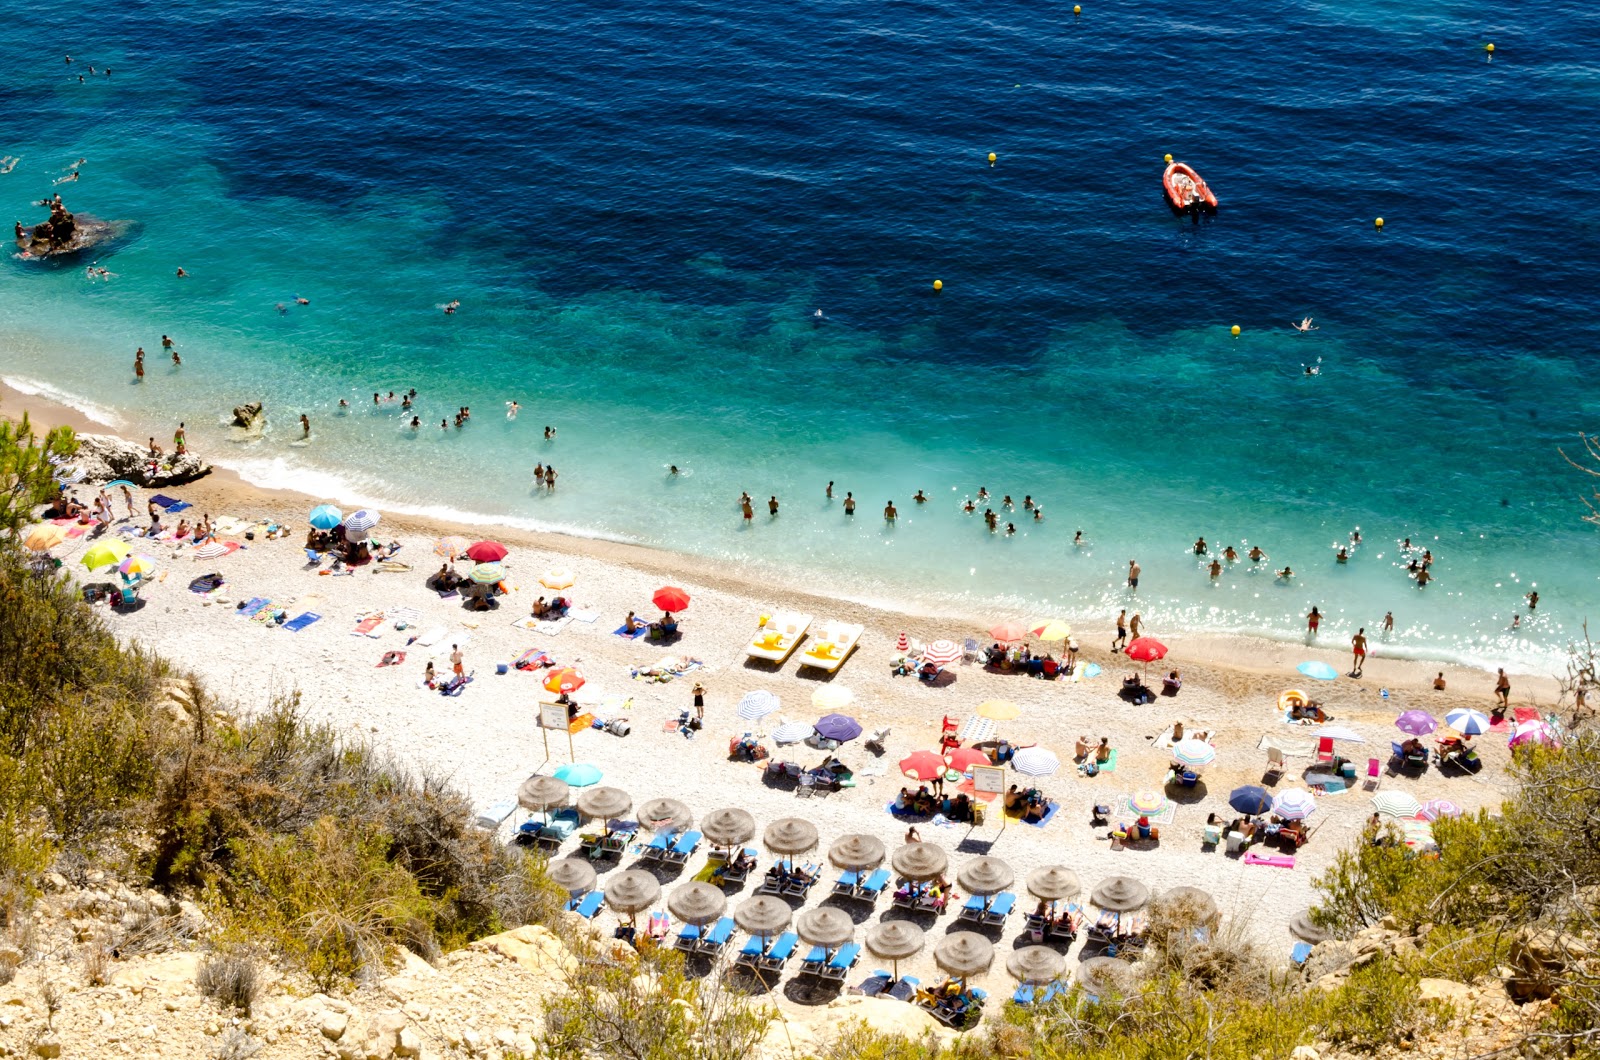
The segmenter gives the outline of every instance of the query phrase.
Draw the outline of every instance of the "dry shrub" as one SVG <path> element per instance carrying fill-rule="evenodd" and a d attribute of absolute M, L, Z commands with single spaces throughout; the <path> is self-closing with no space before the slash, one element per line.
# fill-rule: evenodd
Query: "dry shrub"
<path fill-rule="evenodd" d="M 85 980 L 89 986 L 104 986 L 110 979 L 111 950 L 102 940 L 96 939 L 85 944 L 80 950 L 80 958 L 82 962 Z"/>
<path fill-rule="evenodd" d="M 248 1014 L 262 986 L 258 966 L 254 957 L 243 951 L 210 953 L 202 961 L 197 971 L 196 986 L 202 995 Z"/>
<path fill-rule="evenodd" d="M 1272 992 L 1271 966 L 1247 936 L 1248 921 L 1234 919 L 1224 926 L 1212 914 L 1210 908 L 1194 896 L 1185 895 L 1173 900 L 1154 904 L 1149 911 L 1145 952 L 1140 963 L 1152 975 L 1175 973 L 1192 989 L 1224 992 L 1237 998 L 1266 999 Z"/>

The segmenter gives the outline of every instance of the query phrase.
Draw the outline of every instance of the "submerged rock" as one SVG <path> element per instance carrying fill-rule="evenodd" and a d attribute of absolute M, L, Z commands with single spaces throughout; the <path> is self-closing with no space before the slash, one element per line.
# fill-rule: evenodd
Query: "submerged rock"
<path fill-rule="evenodd" d="M 258 430 L 263 424 L 264 408 L 262 402 L 250 402 L 234 408 L 232 426 L 242 428 L 248 431 Z"/>
<path fill-rule="evenodd" d="M 163 454 L 152 472 L 150 453 L 143 447 L 114 436 L 83 434 L 78 436 L 79 447 L 71 462 L 82 472 L 85 481 L 96 483 L 125 479 L 141 486 L 160 487 L 179 485 L 196 480 L 210 473 L 212 467 L 191 452 L 178 456 Z"/>

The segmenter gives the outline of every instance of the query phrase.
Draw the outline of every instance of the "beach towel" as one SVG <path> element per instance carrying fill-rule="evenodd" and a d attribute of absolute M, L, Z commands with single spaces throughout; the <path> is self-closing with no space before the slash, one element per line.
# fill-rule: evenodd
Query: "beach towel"
<path fill-rule="evenodd" d="M 1098 764 L 1097 768 L 1099 773 L 1111 773 L 1115 771 L 1118 758 L 1118 751 L 1114 747 L 1110 752 L 1110 756 L 1106 762 Z"/>
<path fill-rule="evenodd" d="M 549 654 L 539 649 L 528 649 L 513 662 L 514 667 L 520 670 L 530 670 L 552 663 Z"/>
<path fill-rule="evenodd" d="M 65 536 L 69 538 L 75 538 L 83 536 L 86 532 L 88 528 L 84 526 L 78 525 L 67 530 Z"/>
<path fill-rule="evenodd" d="M 464 690 L 466 684 L 471 683 L 473 678 L 470 674 L 454 675 L 439 686 L 440 695 L 455 697 L 459 697 Z"/>
<path fill-rule="evenodd" d="M 1029 821 L 1023 820 L 1022 823 L 1041 828 L 1045 826 L 1056 814 L 1060 808 L 1060 804 L 1054 800 L 1047 803 L 1047 809 L 1044 815 L 1038 821 Z"/>
<path fill-rule="evenodd" d="M 535 630 L 539 623 L 538 621 L 530 617 L 525 617 L 513 621 L 512 624 L 515 628 L 531 631 Z"/>
<path fill-rule="evenodd" d="M 383 612 L 376 612 L 362 620 L 352 631 L 352 635 L 374 637 L 381 636 L 381 629 L 385 616 Z"/>
<path fill-rule="evenodd" d="M 253 618 L 264 608 L 270 605 L 270 600 L 266 598 L 254 597 L 238 608 L 237 613 L 245 618 Z"/>
<path fill-rule="evenodd" d="M 221 574 L 213 572 L 193 578 L 189 584 L 189 591 L 202 594 L 212 592 L 223 584 L 225 580 Z"/>
<path fill-rule="evenodd" d="M 181 503 L 178 499 L 172 498 L 166 495 L 157 493 L 150 498 L 150 502 L 163 509 L 168 510 L 172 510 L 172 506 Z"/>
<path fill-rule="evenodd" d="M 569 617 L 551 621 L 538 622 L 534 628 L 539 634 L 547 636 L 556 636 L 572 621 Z"/>
<path fill-rule="evenodd" d="M 252 616 L 250 621 L 258 623 L 267 624 L 275 620 L 277 617 L 285 614 L 284 610 L 280 608 L 275 608 L 270 602 Z"/>
<path fill-rule="evenodd" d="M 575 621 L 586 623 L 593 623 L 601 616 L 599 611 L 587 609 L 574 609 L 569 612 L 569 617 Z"/>
<path fill-rule="evenodd" d="M 439 643 L 447 635 L 444 626 L 434 626 L 412 638 L 408 643 L 423 647 L 431 647 Z"/>
<path fill-rule="evenodd" d="M 405 629 L 419 624 L 421 620 L 421 614 L 418 609 L 410 607 L 392 607 L 385 610 L 386 618 L 398 629 Z"/>
<path fill-rule="evenodd" d="M 322 616 L 314 612 L 306 612 L 283 624 L 284 629 L 297 632 L 320 620 Z"/>
<path fill-rule="evenodd" d="M 402 651 L 387 651 L 376 665 L 378 668 L 395 665 L 398 665 L 404 662 L 406 657 L 406 653 Z"/>
<path fill-rule="evenodd" d="M 1247 864 L 1294 869 L 1295 865 L 1295 857 L 1291 855 L 1263 855 L 1252 852 L 1246 852 L 1242 860 Z"/>
<path fill-rule="evenodd" d="M 647 635 L 649 631 L 648 625 L 640 625 L 636 630 L 631 633 L 627 632 L 625 624 L 613 631 L 613 634 L 631 640 L 637 640 Z"/>

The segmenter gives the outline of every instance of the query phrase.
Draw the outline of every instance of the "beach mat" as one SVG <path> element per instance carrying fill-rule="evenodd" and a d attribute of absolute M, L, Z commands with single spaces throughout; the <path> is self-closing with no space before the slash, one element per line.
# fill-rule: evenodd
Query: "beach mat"
<path fill-rule="evenodd" d="M 533 670 L 542 664 L 552 662 L 548 653 L 538 649 L 528 649 L 512 663 L 515 668 L 521 670 Z"/>
<path fill-rule="evenodd" d="M 283 624 L 284 629 L 297 632 L 320 620 L 322 616 L 314 612 L 306 612 Z"/>
<path fill-rule="evenodd" d="M 1060 811 L 1060 803 L 1055 801 L 1050 801 L 1047 805 L 1047 812 L 1037 821 L 1029 821 L 1023 820 L 1019 817 L 1014 819 L 1020 820 L 1024 824 L 1034 827 L 1043 828 Z"/>
<path fill-rule="evenodd" d="M 1263 750 L 1275 747 L 1288 757 L 1312 757 L 1316 752 L 1317 740 L 1297 739 L 1275 733 L 1263 735 L 1258 743 L 1258 749 Z"/>
<path fill-rule="evenodd" d="M 190 503 L 161 494 L 155 494 L 150 501 L 170 513 L 182 511 L 192 507 Z"/>
<path fill-rule="evenodd" d="M 614 635 L 631 640 L 637 640 L 647 635 L 649 630 L 648 625 L 640 625 L 638 629 L 631 633 L 627 632 L 625 624 L 612 631 Z"/>
<path fill-rule="evenodd" d="M 571 621 L 570 617 L 565 617 L 557 620 L 538 622 L 534 628 L 537 632 L 546 636 L 557 636 Z"/>
<path fill-rule="evenodd" d="M 1262 855 L 1251 852 L 1246 852 L 1242 860 L 1246 864 L 1293 869 L 1295 865 L 1295 857 L 1291 855 Z"/>
<path fill-rule="evenodd" d="M 266 598 L 254 597 L 238 608 L 237 614 L 247 618 L 253 618 L 264 608 L 268 607 L 272 601 Z"/>
<path fill-rule="evenodd" d="M 535 630 L 539 624 L 538 620 L 529 617 L 525 617 L 516 620 L 511 623 L 514 628 L 530 631 Z"/>
<path fill-rule="evenodd" d="M 352 636 L 362 636 L 375 637 L 381 635 L 380 627 L 384 624 L 385 617 L 382 611 L 364 618 L 352 631 Z"/>

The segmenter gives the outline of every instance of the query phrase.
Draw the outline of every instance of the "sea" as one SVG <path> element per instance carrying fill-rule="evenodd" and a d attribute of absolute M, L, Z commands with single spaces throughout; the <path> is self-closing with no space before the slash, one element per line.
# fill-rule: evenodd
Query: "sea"
<path fill-rule="evenodd" d="M 1551 673 L 1600 607 L 1599 528 L 1584 520 L 1597 481 L 1568 463 L 1599 424 L 1600 222 L 1591 167 L 1600 82 L 1600 9 L 1571 2 L 1086 0 L 1072 4 L 722 0 L 387 2 L 49 5 L 8 0 L 0 13 L 0 196 L 13 220 L 44 220 L 36 201 L 60 191 L 70 210 L 128 223 L 121 240 L 68 264 L 7 257 L 0 266 L 0 378 L 140 439 L 185 425 L 192 449 L 262 485 L 293 487 L 342 503 L 619 540 L 720 560 L 825 594 L 910 610 L 1057 617 L 1096 633 L 1124 606 L 1169 645 L 1201 631 L 1299 640 L 1316 605 L 1326 645 L 1395 618 L 1379 652 Z M 1167 154 L 1196 167 L 1221 200 L 1214 216 L 1173 216 L 1159 190 Z M 1211 578 L 1191 546 L 1202 535 L 1211 549 L 1265 550 Z M 233 406 L 263 401 L 268 429 L 245 441 L 227 426 Z M 1431 549 L 1433 582 L 1419 590 L 1405 566 Z M 386 396 L 416 390 L 419 425 Z M 534 483 L 537 463 L 559 470 L 554 491 Z M 1130 558 L 1143 568 L 1136 594 L 1124 585 Z"/>

